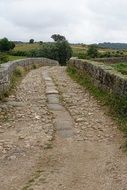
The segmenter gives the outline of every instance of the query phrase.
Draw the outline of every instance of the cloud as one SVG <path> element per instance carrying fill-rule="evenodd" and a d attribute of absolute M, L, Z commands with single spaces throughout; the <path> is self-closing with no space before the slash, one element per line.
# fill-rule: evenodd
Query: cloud
<path fill-rule="evenodd" d="M 19 40 L 28 41 L 30 37 L 36 40 L 49 41 L 51 35 L 55 33 L 59 33 L 66 36 L 70 42 L 77 42 L 90 43 L 107 41 L 116 42 L 126 42 L 127 30 L 126 19 L 127 21 L 127 11 L 126 13 L 127 2 L 124 0 L 109 0 L 105 1 L 97 0 L 80 0 L 76 1 L 72 0 L 26 0 L 0 0 L 0 36 L 1 38 L 5 36 L 12 40 Z"/>

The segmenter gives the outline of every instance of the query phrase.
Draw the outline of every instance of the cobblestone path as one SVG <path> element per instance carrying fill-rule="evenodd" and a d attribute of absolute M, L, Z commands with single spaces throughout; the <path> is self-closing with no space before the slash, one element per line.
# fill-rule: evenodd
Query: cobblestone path
<path fill-rule="evenodd" d="M 120 148 L 124 140 L 123 136 L 117 128 L 118 127 L 112 119 L 107 115 L 105 110 L 100 105 L 89 93 L 88 91 L 75 82 L 67 75 L 65 67 L 53 66 L 55 67 L 44 67 L 31 71 L 23 80 L 16 90 L 16 93 L 0 103 L 0 190 L 127 190 L 127 154 Z"/>

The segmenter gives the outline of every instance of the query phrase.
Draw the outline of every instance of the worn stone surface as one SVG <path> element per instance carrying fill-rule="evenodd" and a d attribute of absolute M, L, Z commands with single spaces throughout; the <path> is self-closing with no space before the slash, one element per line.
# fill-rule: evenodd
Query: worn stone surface
<path fill-rule="evenodd" d="M 73 121 L 69 113 L 60 102 L 60 98 L 58 94 L 59 94 L 54 83 L 53 82 L 52 78 L 49 77 L 49 72 L 47 71 L 48 72 L 43 72 L 43 76 L 46 83 L 46 89 L 50 90 L 46 92 L 48 99 L 48 107 L 50 111 L 54 114 L 54 126 L 56 129 L 57 133 L 63 137 L 64 138 L 68 138 L 73 136 L 74 134 Z M 50 83 L 47 83 L 47 76 L 49 81 L 50 79 Z M 52 99 L 51 97 L 52 95 Z"/>
<path fill-rule="evenodd" d="M 1 104 L 0 125 L 0 190 L 78 190 L 125 190 L 127 186 L 127 157 L 125 152 L 121 148 L 123 141 L 122 135 L 118 129 L 116 124 L 106 113 L 105 109 L 90 95 L 88 91 L 69 78 L 65 70 L 65 67 L 44 67 L 30 72 L 24 79 L 18 88 L 16 93 L 10 96 L 5 102 Z M 57 94 L 46 94 L 47 86 L 53 88 L 53 85 L 59 93 Z M 48 107 L 49 103 L 54 106 L 58 105 L 60 106 L 59 110 L 53 110 Z M 53 82 L 51 86 L 47 81 Z M 14 101 L 22 103 L 17 105 Z M 11 104 L 7 102 L 12 102 Z"/>
<path fill-rule="evenodd" d="M 31 173 L 34 169 L 37 164 L 39 159 L 44 153 L 45 146 L 52 140 L 54 132 L 52 117 L 52 113 L 48 110 L 47 103 L 47 99 L 45 93 L 45 84 L 42 78 L 42 74 L 43 68 L 39 68 L 39 69 L 31 71 L 23 80 L 19 87 L 18 86 L 15 94 L 10 96 L 6 101 L 0 103 L 0 107 L 2 110 L 0 113 L 0 190 L 20 189 L 20 184 L 27 182 L 27 178 Z"/>

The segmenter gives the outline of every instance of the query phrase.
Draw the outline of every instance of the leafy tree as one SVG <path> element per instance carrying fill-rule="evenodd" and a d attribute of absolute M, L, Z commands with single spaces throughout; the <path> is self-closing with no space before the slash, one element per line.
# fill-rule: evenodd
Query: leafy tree
<path fill-rule="evenodd" d="M 57 39 L 55 35 L 53 35 L 51 36 L 53 37 L 55 42 L 51 43 L 42 43 L 39 49 L 34 50 L 30 51 L 29 56 L 34 57 L 43 57 L 53 59 L 59 61 L 60 64 L 62 65 L 66 65 L 66 63 L 70 58 L 72 55 L 72 50 L 70 45 L 64 36 L 57 35 Z M 52 36 L 55 36 L 55 39 L 54 37 Z"/>
<path fill-rule="evenodd" d="M 10 49 L 14 49 L 15 47 L 15 43 L 14 42 L 10 42 Z"/>
<path fill-rule="evenodd" d="M 56 42 L 61 41 L 65 41 L 67 39 L 63 36 L 58 34 L 54 34 L 50 37 Z"/>
<path fill-rule="evenodd" d="M 9 59 L 7 55 L 8 54 L 2 53 L 0 53 L 0 64 L 4 63 L 9 61 Z"/>
<path fill-rule="evenodd" d="M 43 43 L 43 41 L 40 41 L 39 44 L 42 45 Z"/>
<path fill-rule="evenodd" d="M 61 65 L 66 65 L 67 61 L 71 58 L 72 54 L 72 50 L 68 42 L 66 41 L 58 41 L 56 44 L 56 45 L 58 52 L 58 59 L 57 59 Z"/>
<path fill-rule="evenodd" d="M 0 40 L 0 51 L 3 52 L 9 51 L 9 50 L 14 48 L 15 46 L 14 42 L 9 41 L 7 38 L 4 38 Z"/>
<path fill-rule="evenodd" d="M 31 44 L 35 43 L 34 42 L 34 39 L 30 39 L 29 42 Z"/>
<path fill-rule="evenodd" d="M 30 56 L 35 57 L 43 57 L 53 59 L 58 60 L 58 49 L 55 43 L 43 43 L 41 46 L 41 48 L 35 50 L 31 50 L 30 52 Z"/>
<path fill-rule="evenodd" d="M 98 51 L 97 46 L 93 45 L 90 45 L 87 51 L 87 56 L 91 58 L 94 58 L 98 57 Z"/>

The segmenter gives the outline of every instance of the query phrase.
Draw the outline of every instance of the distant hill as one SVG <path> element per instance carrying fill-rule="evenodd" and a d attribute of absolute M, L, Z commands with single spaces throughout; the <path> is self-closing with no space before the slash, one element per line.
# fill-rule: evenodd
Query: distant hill
<path fill-rule="evenodd" d="M 12 41 L 16 44 L 23 44 L 25 42 L 19 41 Z"/>
<path fill-rule="evenodd" d="M 103 48 L 108 48 L 120 50 L 127 49 L 127 43 L 115 43 L 106 42 L 102 43 L 96 44 L 98 47 Z"/>

